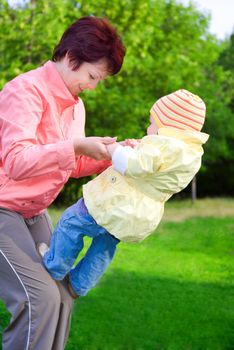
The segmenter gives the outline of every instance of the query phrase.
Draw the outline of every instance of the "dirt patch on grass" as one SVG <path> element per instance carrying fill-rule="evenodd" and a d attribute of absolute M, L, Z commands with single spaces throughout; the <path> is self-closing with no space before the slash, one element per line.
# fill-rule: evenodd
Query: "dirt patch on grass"
<path fill-rule="evenodd" d="M 194 203 L 190 200 L 186 200 L 176 201 L 171 200 L 165 204 L 165 212 L 163 217 L 163 221 L 183 221 L 186 219 L 193 217 L 233 217 L 234 220 L 234 198 L 228 199 L 207 199 L 197 199 Z"/>

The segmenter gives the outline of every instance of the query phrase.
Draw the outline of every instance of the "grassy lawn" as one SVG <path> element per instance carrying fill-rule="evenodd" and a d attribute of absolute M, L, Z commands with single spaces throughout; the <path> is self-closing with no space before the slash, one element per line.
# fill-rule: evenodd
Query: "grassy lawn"
<path fill-rule="evenodd" d="M 233 284 L 234 266 L 233 262 L 234 250 L 233 238 L 234 228 L 234 200 L 221 199 L 217 200 L 198 200 L 194 205 L 189 201 L 170 201 L 167 206 L 164 218 L 159 227 L 157 232 L 138 245 L 120 244 L 115 258 L 109 269 L 98 286 L 85 297 L 75 301 L 71 331 L 66 350 L 229 350 L 234 349 L 234 291 Z M 0 333 L 6 325 L 9 316 L 1 303 L 0 308 Z M 50 212 L 55 222 L 60 212 L 51 208 Z"/>

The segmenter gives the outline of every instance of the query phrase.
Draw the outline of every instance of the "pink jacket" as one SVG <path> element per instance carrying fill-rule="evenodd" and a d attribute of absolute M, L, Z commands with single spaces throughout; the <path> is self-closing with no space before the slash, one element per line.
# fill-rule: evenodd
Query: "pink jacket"
<path fill-rule="evenodd" d="M 72 139 L 73 135 L 84 137 L 85 117 L 85 110 L 82 100 L 71 95 L 57 71 L 53 62 L 48 61 L 45 65 L 21 75 L 6 84 L 0 95 L 0 206 L 20 213 L 26 218 L 39 214 L 51 204 L 69 178 L 85 176 L 100 172 L 111 164 L 107 161 L 99 161 L 83 156 L 75 157 Z"/>

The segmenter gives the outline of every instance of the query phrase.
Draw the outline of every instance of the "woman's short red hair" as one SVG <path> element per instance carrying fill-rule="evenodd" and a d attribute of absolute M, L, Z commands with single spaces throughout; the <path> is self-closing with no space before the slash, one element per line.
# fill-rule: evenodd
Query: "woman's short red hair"
<path fill-rule="evenodd" d="M 54 50 L 52 58 L 53 61 L 59 61 L 68 55 L 73 70 L 77 70 L 83 62 L 93 63 L 103 59 L 107 61 L 108 70 L 111 75 L 118 73 L 122 65 L 125 53 L 125 48 L 119 35 L 111 23 L 106 19 L 93 16 L 87 16 L 79 19 L 70 26 L 64 33 L 60 41 Z"/>

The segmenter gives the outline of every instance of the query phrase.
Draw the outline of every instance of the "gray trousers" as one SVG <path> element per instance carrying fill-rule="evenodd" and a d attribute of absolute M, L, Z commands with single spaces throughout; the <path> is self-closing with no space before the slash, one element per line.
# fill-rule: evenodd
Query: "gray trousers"
<path fill-rule="evenodd" d="M 37 252 L 36 247 L 36 242 L 44 242 L 49 244 L 51 236 L 52 228 L 51 222 L 47 213 L 26 220 L 19 214 L 0 207 L 0 297 L 4 302 L 12 317 L 9 325 L 4 332 L 2 350 L 63 350 L 69 333 L 71 311 L 73 303 L 73 299 L 68 292 L 65 282 L 56 282 L 52 279 L 43 266 L 41 258 Z"/>

